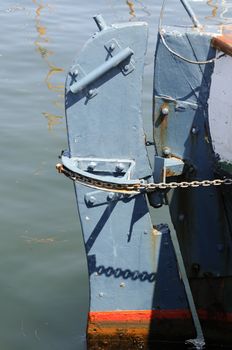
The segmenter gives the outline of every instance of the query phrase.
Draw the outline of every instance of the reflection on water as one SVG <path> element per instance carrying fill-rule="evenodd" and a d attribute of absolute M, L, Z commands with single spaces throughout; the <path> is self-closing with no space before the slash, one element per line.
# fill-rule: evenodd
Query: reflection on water
<path fill-rule="evenodd" d="M 222 1 L 216 0 L 207 0 L 207 5 L 211 7 L 212 8 L 212 12 L 211 15 L 206 17 L 206 19 L 214 19 L 216 18 L 221 19 L 221 24 L 229 23 L 232 22 L 232 16 L 230 16 L 230 12 L 232 8 L 232 3 L 228 3 L 228 1 L 226 0 L 220 0 Z"/>
<path fill-rule="evenodd" d="M 45 47 L 49 43 L 49 39 L 47 35 L 47 31 L 45 25 L 42 24 L 41 19 L 42 10 L 46 9 L 50 9 L 49 4 L 44 4 L 43 0 L 31 0 L 37 6 L 35 19 L 37 34 L 38 32 L 38 37 L 34 42 L 37 50 L 40 54 L 43 59 L 47 64 L 49 69 L 47 75 L 46 73 L 45 82 L 48 89 L 54 92 L 59 92 L 58 98 L 52 103 L 57 107 L 61 109 L 63 105 L 62 100 L 63 102 L 63 94 L 64 86 L 63 84 L 55 83 L 53 81 L 57 74 L 63 73 L 63 68 L 58 67 L 53 64 L 50 60 L 50 56 L 54 55 L 52 51 Z M 58 115 L 47 112 L 42 112 L 43 116 L 48 120 L 48 127 L 51 131 L 53 127 L 58 124 L 61 124 L 61 120 L 63 116 Z"/>
<path fill-rule="evenodd" d="M 56 115 L 48 112 L 42 112 L 43 116 L 47 119 L 48 123 L 48 129 L 51 131 L 54 126 L 62 123 L 62 120 L 63 116 Z"/>
<path fill-rule="evenodd" d="M 145 12 L 145 17 L 150 16 L 151 16 L 151 12 L 149 11 L 147 6 L 145 5 L 143 1 L 139 0 L 126 0 L 126 4 L 128 5 L 129 9 L 130 19 L 128 20 L 133 20 L 133 18 L 137 17 L 136 12 L 136 4 L 138 5 L 138 9 L 140 9 L 144 14 Z"/>
<path fill-rule="evenodd" d="M 135 10 L 133 1 L 131 1 L 127 0 L 126 2 L 129 7 L 131 18 L 135 17 L 136 15 L 135 14 Z"/>
<path fill-rule="evenodd" d="M 223 10 L 220 16 L 223 20 L 224 21 L 230 22 L 232 21 L 232 17 L 229 16 L 229 12 L 232 8 L 232 3 L 227 3 L 227 1 L 226 0 L 222 0 L 222 6 Z"/>
<path fill-rule="evenodd" d="M 136 1 L 140 6 L 142 10 L 145 14 L 147 16 L 151 16 L 151 13 L 147 6 L 146 6 L 142 0 L 136 0 Z"/>
<path fill-rule="evenodd" d="M 211 16 L 207 16 L 206 19 L 210 19 L 212 16 L 213 18 L 217 16 L 217 13 L 219 5 L 217 0 L 216 0 L 216 4 L 213 0 L 208 0 L 207 2 L 207 6 L 208 4 L 211 8 L 212 6 L 212 14 Z"/>

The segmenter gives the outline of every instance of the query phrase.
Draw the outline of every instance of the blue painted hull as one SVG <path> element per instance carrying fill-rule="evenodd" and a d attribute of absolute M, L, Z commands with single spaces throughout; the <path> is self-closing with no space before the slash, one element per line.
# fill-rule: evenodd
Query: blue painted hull
<path fill-rule="evenodd" d="M 211 46 L 212 35 L 207 32 L 184 28 L 167 28 L 159 35 L 155 54 L 153 127 L 154 131 L 154 167 L 148 159 L 141 115 L 142 81 L 147 32 L 145 24 L 133 23 L 108 27 L 101 17 L 97 21 L 100 32 L 90 39 L 70 70 L 66 84 L 66 113 L 69 147 L 69 152 L 63 155 L 64 167 L 58 167 L 74 180 L 76 198 L 81 222 L 88 265 L 90 288 L 90 303 L 87 334 L 90 349 L 134 349 L 151 348 L 153 343 L 159 341 L 181 342 L 198 337 L 202 331 L 207 344 L 232 344 L 232 305 L 230 296 L 232 291 L 232 268 L 231 259 L 232 237 L 231 203 L 232 195 L 231 186 L 189 187 L 154 191 L 148 194 L 143 190 L 137 193 L 114 191 L 112 184 L 128 186 L 140 179 L 147 184 L 164 176 L 166 183 L 211 180 L 224 176 L 218 166 L 218 160 L 212 145 L 209 124 L 208 102 L 216 54 L 216 49 Z M 167 224 L 153 225 L 150 213 L 157 207 L 164 204 L 169 205 L 171 219 L 174 227 L 169 228 Z M 107 190 L 101 187 L 102 182 L 108 184 Z M 87 175 L 89 183 L 80 182 Z"/>

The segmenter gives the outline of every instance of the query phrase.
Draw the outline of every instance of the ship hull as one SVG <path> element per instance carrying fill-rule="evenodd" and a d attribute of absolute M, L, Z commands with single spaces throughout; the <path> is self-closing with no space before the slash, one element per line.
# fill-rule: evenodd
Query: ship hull
<path fill-rule="evenodd" d="M 232 342 L 232 256 L 231 187 L 227 190 L 224 186 L 212 186 L 216 175 L 223 177 L 222 169 L 218 169 L 218 133 L 217 110 L 213 108 L 216 82 L 213 78 L 217 74 L 215 60 L 218 51 L 211 45 L 212 34 L 191 28 L 168 28 L 159 33 L 155 55 L 153 123 L 154 133 L 154 166 L 149 162 L 141 114 L 142 96 L 142 81 L 147 41 L 147 26 L 143 23 L 131 23 L 109 26 L 98 16 L 97 23 L 100 31 L 90 39 L 70 70 L 66 83 L 66 114 L 69 148 L 62 156 L 65 174 L 75 180 L 74 184 L 88 266 L 90 297 L 87 331 L 88 349 L 153 349 L 156 342 L 181 343 L 193 339 L 215 345 L 231 346 Z M 152 211 L 160 205 L 169 205 L 169 212 L 165 213 L 167 222 L 173 221 L 171 225 L 164 224 L 154 225 Z M 148 185 L 152 182 L 161 182 L 159 189 L 144 191 L 143 184 Z M 130 185 L 136 184 L 140 186 L 139 190 L 131 191 Z M 229 119 L 227 114 L 224 120 L 224 128 Z M 166 189 L 170 181 L 175 185 Z M 231 161 L 227 152 L 225 160 Z"/>

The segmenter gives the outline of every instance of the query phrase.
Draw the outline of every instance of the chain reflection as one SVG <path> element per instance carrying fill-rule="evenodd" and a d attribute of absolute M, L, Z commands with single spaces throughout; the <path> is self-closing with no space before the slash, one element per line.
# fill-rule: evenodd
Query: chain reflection
<path fill-rule="evenodd" d="M 63 109 L 63 103 L 61 103 L 61 99 L 63 102 L 63 96 L 64 84 L 54 83 L 57 77 L 57 74 L 63 73 L 63 68 L 58 67 L 51 62 L 51 57 L 54 53 L 53 51 L 48 49 L 47 47 L 50 40 L 49 40 L 46 27 L 42 23 L 41 19 L 43 11 L 46 9 L 51 9 L 50 4 L 45 4 L 43 0 L 31 0 L 36 5 L 35 16 L 35 21 L 36 29 L 38 36 L 34 43 L 37 51 L 46 63 L 48 67 L 48 72 L 45 78 L 45 82 L 49 90 L 54 92 L 59 93 L 56 99 L 53 103 L 56 108 Z M 51 112 L 42 112 L 43 116 L 47 119 L 48 123 L 48 129 L 51 130 L 56 125 L 62 123 L 63 116 L 50 113 Z"/>

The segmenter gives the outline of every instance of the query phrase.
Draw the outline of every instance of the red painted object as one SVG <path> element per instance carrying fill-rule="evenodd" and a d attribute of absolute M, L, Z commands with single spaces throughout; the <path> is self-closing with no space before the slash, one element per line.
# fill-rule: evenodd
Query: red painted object
<path fill-rule="evenodd" d="M 212 38 L 212 46 L 217 49 L 223 52 L 228 55 L 232 56 L 232 33 L 231 26 L 228 26 L 224 27 L 222 35 L 216 36 Z"/>

